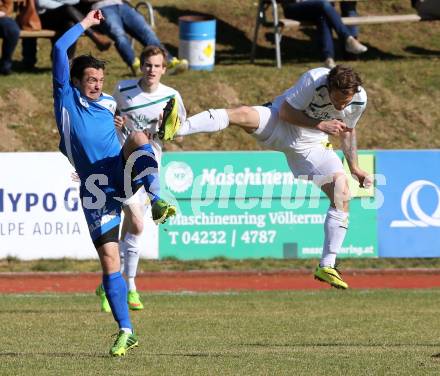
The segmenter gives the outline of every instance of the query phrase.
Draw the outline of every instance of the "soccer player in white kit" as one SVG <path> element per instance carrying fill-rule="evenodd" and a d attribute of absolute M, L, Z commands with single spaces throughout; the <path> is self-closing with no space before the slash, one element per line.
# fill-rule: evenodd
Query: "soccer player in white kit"
<path fill-rule="evenodd" d="M 156 46 L 147 46 L 142 52 L 140 58 L 141 64 L 142 78 L 119 81 L 116 86 L 113 95 L 117 103 L 117 107 L 121 117 L 115 121 L 119 129 L 118 134 L 122 145 L 131 132 L 143 132 L 148 135 L 156 157 L 160 165 L 163 144 L 161 139 L 167 140 L 169 128 L 172 120 L 186 121 L 186 111 L 180 94 L 174 89 L 161 83 L 161 78 L 166 71 L 167 57 L 166 52 L 163 48 Z M 136 288 L 135 280 L 140 254 L 139 242 L 144 226 L 144 221 L 149 220 L 145 215 L 150 207 L 148 197 L 145 190 L 141 188 L 129 200 L 125 201 L 123 206 L 124 218 L 119 244 L 120 248 L 121 270 L 127 278 L 128 290 L 128 305 L 131 310 L 142 310 L 143 306 Z M 215 123 L 207 123 L 198 122 L 196 128 L 187 122 L 180 125 L 177 134 L 181 136 L 202 132 L 214 132 L 220 130 Z M 159 121 L 165 107 L 169 109 L 167 127 L 165 134 L 160 134 Z M 105 293 L 99 285 L 95 293 L 101 298 L 101 311 L 110 312 Z M 172 128 L 172 133 L 174 137 L 176 129 Z"/>
<path fill-rule="evenodd" d="M 367 105 L 367 96 L 358 74 L 349 67 L 338 65 L 331 70 L 323 68 L 312 69 L 303 74 L 295 85 L 276 98 L 273 102 L 262 106 L 243 106 L 232 109 L 211 109 L 189 118 L 181 124 L 185 127 L 197 127 L 199 123 L 219 129 L 224 129 L 230 124 L 239 126 L 252 135 L 267 148 L 280 151 L 285 154 L 288 164 L 295 177 L 311 180 L 331 199 L 324 226 L 325 237 L 322 256 L 314 274 L 316 278 L 337 288 L 347 289 L 348 285 L 335 267 L 335 260 L 344 240 L 348 225 L 348 205 L 350 197 L 347 178 L 341 161 L 328 142 L 328 134 L 340 137 L 342 150 L 347 160 L 351 174 L 358 179 L 360 186 L 367 187 L 372 184 L 372 178 L 358 166 L 356 135 L 355 127 Z M 168 119 L 164 117 L 165 127 Z"/>

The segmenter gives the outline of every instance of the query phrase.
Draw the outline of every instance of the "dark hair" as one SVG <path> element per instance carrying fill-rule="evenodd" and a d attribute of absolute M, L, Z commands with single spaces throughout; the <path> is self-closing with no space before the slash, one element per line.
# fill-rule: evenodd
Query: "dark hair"
<path fill-rule="evenodd" d="M 350 67 L 342 65 L 337 65 L 332 69 L 331 69 L 327 78 L 329 91 L 333 90 L 337 90 L 345 94 L 350 95 L 359 92 L 359 88 L 362 84 L 362 81 L 358 73 L 356 72 Z"/>
<path fill-rule="evenodd" d="M 160 53 L 163 57 L 163 66 L 166 66 L 167 59 L 168 55 L 166 51 L 163 47 L 159 46 L 151 45 L 147 45 L 143 50 L 140 56 L 140 60 L 141 66 L 144 64 L 145 60 L 151 56 L 160 55 Z"/>
<path fill-rule="evenodd" d="M 104 70 L 106 62 L 102 60 L 97 59 L 90 54 L 88 55 L 81 55 L 73 59 L 71 65 L 70 74 L 71 78 L 76 78 L 80 80 L 82 79 L 85 69 L 90 68 L 100 69 Z"/>

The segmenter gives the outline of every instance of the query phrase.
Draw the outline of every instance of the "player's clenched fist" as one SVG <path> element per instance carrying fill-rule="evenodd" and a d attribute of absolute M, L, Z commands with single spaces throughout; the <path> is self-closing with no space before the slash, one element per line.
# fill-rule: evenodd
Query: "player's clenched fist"
<path fill-rule="evenodd" d="M 333 119 L 335 120 L 321 121 L 317 126 L 317 128 L 323 132 L 327 133 L 327 134 L 336 136 L 343 132 L 347 131 L 347 127 L 345 123 L 339 120 Z"/>
<path fill-rule="evenodd" d="M 104 18 L 101 11 L 99 10 L 91 10 L 81 22 L 81 24 L 85 30 L 95 25 L 99 25 Z"/>

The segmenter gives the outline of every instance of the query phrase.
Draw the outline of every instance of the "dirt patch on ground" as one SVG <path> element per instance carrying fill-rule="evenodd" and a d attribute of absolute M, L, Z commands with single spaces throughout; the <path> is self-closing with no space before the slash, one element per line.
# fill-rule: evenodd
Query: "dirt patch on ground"
<path fill-rule="evenodd" d="M 219 82 L 215 82 L 212 88 L 211 87 L 212 92 L 217 93 L 220 98 L 222 99 L 222 103 L 224 103 L 225 107 L 232 107 L 237 106 L 241 103 L 238 92 L 232 87 L 226 84 Z"/>
<path fill-rule="evenodd" d="M 19 149 L 22 145 L 21 141 L 15 131 L 12 129 L 14 125 L 12 124 L 13 122 L 11 118 L 15 116 L 13 111 L 8 107 L 7 101 L 0 97 L 0 152 L 4 152 L 15 151 Z"/>
<path fill-rule="evenodd" d="M 18 129 L 25 128 L 38 111 L 40 105 L 38 100 L 32 93 L 25 89 L 21 88 L 13 88 L 0 98 L 0 151 L 5 152 L 9 152 L 23 150 L 23 143 L 17 131 Z"/>
<path fill-rule="evenodd" d="M 20 139 L 19 139 L 14 131 L 8 129 L 2 120 L 0 120 L 0 152 L 8 152 L 17 151 L 21 149 L 22 148 L 22 144 Z M 1 119 L 1 115 L 0 118 Z"/>
<path fill-rule="evenodd" d="M 195 134 L 188 137 L 178 138 L 172 143 L 166 144 L 166 151 L 191 151 L 234 150 L 261 150 L 254 138 L 236 127 L 229 127 L 219 132 Z M 190 116 L 206 110 L 210 108 L 233 108 L 243 104 L 243 100 L 240 96 L 238 92 L 234 87 L 223 82 L 215 81 L 207 88 L 202 88 L 198 95 L 203 98 L 212 96 L 212 92 L 216 95 L 214 103 L 208 105 L 197 103 L 186 107 Z"/>
<path fill-rule="evenodd" d="M 13 88 L 6 93 L 6 101 L 8 105 L 16 110 L 22 114 L 31 116 L 39 110 L 40 104 L 39 100 L 29 91 L 25 89 L 21 88 Z"/>

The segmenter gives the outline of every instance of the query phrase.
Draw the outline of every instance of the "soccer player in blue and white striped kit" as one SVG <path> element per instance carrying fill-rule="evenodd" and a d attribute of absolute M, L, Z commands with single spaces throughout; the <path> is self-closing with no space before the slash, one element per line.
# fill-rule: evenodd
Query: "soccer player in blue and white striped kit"
<path fill-rule="evenodd" d="M 99 256 L 103 272 L 103 285 L 115 319 L 119 326 L 119 332 L 116 340 L 110 350 L 111 356 L 123 356 L 128 349 L 138 346 L 138 340 L 133 331 L 127 303 L 127 289 L 126 284 L 120 272 L 118 241 L 122 202 L 130 197 L 136 189 L 143 185 L 152 203 L 153 219 L 160 223 L 170 216 L 175 214 L 175 208 L 159 198 L 158 165 L 146 135 L 141 132 L 134 132 L 121 148 L 114 124 L 114 115 L 116 108 L 116 103 L 112 97 L 102 93 L 105 63 L 89 55 L 83 55 L 73 59 L 70 71 L 67 50 L 89 27 L 99 24 L 103 19 L 101 12 L 97 10 L 88 13 L 84 19 L 66 32 L 54 46 L 53 75 L 54 105 L 56 121 L 60 136 L 60 150 L 69 160 L 76 170 L 81 181 L 80 195 L 84 213 L 89 229 L 90 234 Z M 137 173 L 136 180 L 132 179 L 131 170 Z"/>

